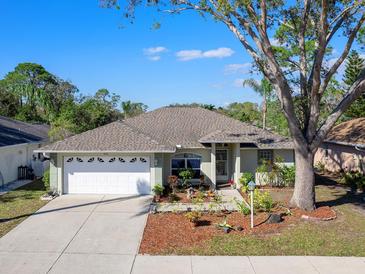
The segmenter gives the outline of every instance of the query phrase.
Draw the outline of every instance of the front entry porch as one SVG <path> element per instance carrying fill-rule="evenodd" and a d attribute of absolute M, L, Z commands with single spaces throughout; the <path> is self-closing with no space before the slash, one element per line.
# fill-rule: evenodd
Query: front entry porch
<path fill-rule="evenodd" d="M 229 187 L 232 182 L 237 185 L 239 182 L 241 166 L 240 143 L 227 144 L 217 143 L 211 143 L 211 179 L 216 188 Z"/>

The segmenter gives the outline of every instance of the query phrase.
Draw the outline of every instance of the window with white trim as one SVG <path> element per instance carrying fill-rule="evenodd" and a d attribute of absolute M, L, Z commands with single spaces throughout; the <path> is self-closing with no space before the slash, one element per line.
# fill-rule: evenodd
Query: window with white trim
<path fill-rule="evenodd" d="M 271 150 L 258 150 L 258 164 L 262 164 L 263 161 L 270 162 L 274 161 L 273 160 L 273 151 Z"/>
<path fill-rule="evenodd" d="M 194 174 L 193 178 L 195 179 L 199 179 L 201 174 L 201 168 L 200 170 L 201 160 L 201 156 L 196 154 L 188 153 L 181 153 L 173 156 L 171 160 L 171 175 L 174 175 L 179 176 L 180 171 L 184 169 L 189 169 L 193 170 Z"/>

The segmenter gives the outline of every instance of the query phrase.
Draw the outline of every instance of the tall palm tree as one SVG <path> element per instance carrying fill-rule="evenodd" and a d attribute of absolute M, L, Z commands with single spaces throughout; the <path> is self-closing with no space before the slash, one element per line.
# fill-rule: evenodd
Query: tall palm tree
<path fill-rule="evenodd" d="M 263 115 L 263 129 L 267 128 L 266 127 L 266 123 L 267 105 L 267 99 L 272 93 L 273 89 L 270 83 L 267 79 L 264 78 L 259 82 L 254 79 L 250 78 L 245 80 L 244 79 L 243 86 L 247 86 L 252 88 L 258 94 L 263 97 L 262 109 Z"/>

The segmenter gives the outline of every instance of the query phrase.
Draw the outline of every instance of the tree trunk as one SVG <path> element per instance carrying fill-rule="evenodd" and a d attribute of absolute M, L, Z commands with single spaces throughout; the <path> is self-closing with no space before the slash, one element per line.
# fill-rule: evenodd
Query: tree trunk
<path fill-rule="evenodd" d="M 315 181 L 314 170 L 313 165 L 314 157 L 313 153 L 308 151 L 303 153 L 303 149 L 295 149 L 295 163 L 296 167 L 295 176 L 295 183 L 294 192 L 290 202 L 290 207 L 297 207 L 301 209 L 308 210 L 315 210 Z"/>
<path fill-rule="evenodd" d="M 267 102 L 266 97 L 264 94 L 263 107 L 262 109 L 263 113 L 263 129 L 266 129 L 266 120 L 267 106 Z"/>

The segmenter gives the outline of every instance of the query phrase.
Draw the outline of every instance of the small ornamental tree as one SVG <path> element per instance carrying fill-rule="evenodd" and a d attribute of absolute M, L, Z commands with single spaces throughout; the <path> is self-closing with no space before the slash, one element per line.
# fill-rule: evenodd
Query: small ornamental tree
<path fill-rule="evenodd" d="M 241 44 L 243 49 L 250 55 L 255 65 L 270 82 L 280 102 L 282 110 L 288 123 L 289 130 L 294 143 L 296 167 L 296 182 L 291 205 L 307 210 L 315 209 L 315 197 L 313 161 L 315 152 L 337 120 L 348 108 L 365 90 L 365 73 L 364 69 L 339 102 L 325 118 L 321 117 L 321 102 L 335 74 L 348 55 L 365 21 L 365 5 L 363 0 L 322 0 L 318 1 L 308 0 L 299 1 L 267 0 L 128 0 L 124 1 L 112 0 L 100 0 L 104 6 L 121 10 L 129 19 L 133 19 L 135 9 L 140 6 L 153 6 L 166 13 L 177 14 L 187 11 L 194 11 L 203 16 L 207 15 L 226 26 L 231 31 Z M 327 56 L 331 51 L 333 38 L 341 34 L 345 44 L 337 59 L 332 62 L 327 62 Z"/>

